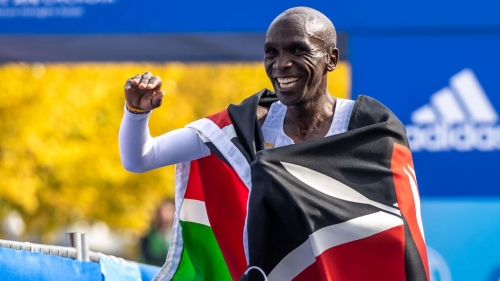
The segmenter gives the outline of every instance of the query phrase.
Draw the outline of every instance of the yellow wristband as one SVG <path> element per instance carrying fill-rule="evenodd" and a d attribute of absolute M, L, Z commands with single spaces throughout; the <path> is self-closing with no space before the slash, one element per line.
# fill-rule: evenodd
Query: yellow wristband
<path fill-rule="evenodd" d="M 145 110 L 129 106 L 127 102 L 126 104 L 126 107 L 129 112 L 137 114 L 145 114 L 150 112 L 150 110 Z"/>
<path fill-rule="evenodd" d="M 146 110 L 138 108 L 133 107 L 129 105 L 127 104 L 129 103 L 125 103 L 125 105 L 127 108 L 127 109 L 130 113 L 139 114 L 146 114 L 150 112 L 152 111 L 150 110 Z"/>

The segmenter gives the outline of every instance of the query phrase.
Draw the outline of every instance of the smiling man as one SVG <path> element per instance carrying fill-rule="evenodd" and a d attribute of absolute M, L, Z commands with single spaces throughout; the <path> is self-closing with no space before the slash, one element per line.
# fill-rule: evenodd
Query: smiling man
<path fill-rule="evenodd" d="M 309 8 L 300 7 L 285 11 L 272 22 L 267 32 L 264 46 L 265 60 L 265 70 L 272 83 L 279 102 L 271 106 L 271 115 L 273 119 L 276 114 L 280 122 L 273 122 L 268 125 L 263 119 L 267 119 L 267 114 L 259 114 L 259 119 L 263 125 L 263 131 L 266 143 L 279 146 L 318 138 L 344 132 L 347 128 L 348 118 L 354 102 L 336 99 L 327 92 L 327 72 L 333 71 L 337 65 L 339 52 L 336 46 L 336 34 L 334 26 L 328 18 L 317 11 Z M 337 116 L 344 117 L 341 123 L 331 126 L 337 109 Z M 279 136 L 279 132 L 284 132 L 284 136 Z M 275 128 L 267 128 L 271 125 L 276 125 Z M 279 118 L 284 115 L 284 120 Z"/>
<path fill-rule="evenodd" d="M 155 280 L 327 280 L 428 280 L 428 268 L 415 174 L 404 127 L 391 111 L 372 98 L 361 96 L 355 101 L 337 98 L 327 93 L 327 73 L 334 70 L 338 61 L 335 28 L 328 18 L 314 9 L 299 7 L 286 10 L 272 22 L 267 32 L 265 46 L 265 68 L 275 92 L 265 89 L 248 98 L 239 105 L 232 105 L 217 113 L 155 138 L 150 137 L 147 124 L 150 111 L 160 106 L 165 93 L 161 89 L 161 79 L 148 72 L 129 79 L 125 85 L 125 112 L 120 130 L 120 151 L 124 168 L 134 172 L 141 172 L 176 163 L 176 212 L 171 245 L 166 262 Z"/>

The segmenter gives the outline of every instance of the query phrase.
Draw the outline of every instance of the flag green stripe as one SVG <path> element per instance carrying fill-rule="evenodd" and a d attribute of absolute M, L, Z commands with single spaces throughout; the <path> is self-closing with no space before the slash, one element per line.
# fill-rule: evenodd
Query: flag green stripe
<path fill-rule="evenodd" d="M 211 227 L 197 223 L 180 221 L 184 246 L 178 268 L 172 280 L 173 281 L 196 280 L 219 280 L 217 281 L 231 280 L 230 274 L 222 254 Z"/>

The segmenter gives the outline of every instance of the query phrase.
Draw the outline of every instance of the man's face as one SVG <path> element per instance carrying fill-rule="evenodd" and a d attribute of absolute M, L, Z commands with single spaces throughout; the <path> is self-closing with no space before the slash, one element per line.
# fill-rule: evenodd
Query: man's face
<path fill-rule="evenodd" d="M 265 68 L 268 76 L 280 101 L 288 106 L 299 104 L 306 102 L 315 96 L 326 93 L 326 80 L 327 66 L 330 61 L 330 57 L 321 36 L 321 32 L 314 32 L 308 29 L 307 23 L 297 17 L 286 18 L 273 22 L 266 35 L 266 41 L 264 46 L 265 58 Z"/>

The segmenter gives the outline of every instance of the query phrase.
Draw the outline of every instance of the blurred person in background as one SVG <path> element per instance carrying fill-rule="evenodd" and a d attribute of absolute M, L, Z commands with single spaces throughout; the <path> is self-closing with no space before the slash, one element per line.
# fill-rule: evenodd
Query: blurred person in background
<path fill-rule="evenodd" d="M 142 237 L 140 242 L 142 257 L 145 263 L 158 266 L 162 266 L 165 262 L 165 258 L 169 249 L 172 236 L 172 228 L 175 209 L 173 201 L 168 200 L 164 200 L 158 207 L 151 223 L 151 226 L 147 233 Z"/>
<path fill-rule="evenodd" d="M 275 92 L 266 89 L 227 109 L 155 138 L 150 135 L 148 121 L 151 111 L 162 105 L 163 95 L 161 78 L 149 72 L 127 79 L 125 86 L 125 108 L 119 137 L 122 162 L 127 171 L 142 172 L 164 166 L 179 163 L 176 170 L 176 221 L 173 228 L 173 239 L 166 263 L 155 280 L 262 280 L 262 274 L 271 280 L 290 280 L 300 275 L 305 280 L 428 280 L 429 276 L 423 231 L 417 223 L 420 213 L 414 211 L 419 196 L 411 193 L 410 183 L 416 182 L 410 175 L 413 165 L 404 126 L 390 110 L 372 98 L 361 96 L 355 101 L 336 97 L 327 92 L 327 74 L 336 68 L 340 53 L 336 46 L 336 32 L 332 23 L 325 15 L 311 8 L 299 7 L 287 10 L 274 19 L 267 32 L 264 47 L 264 66 Z"/>

